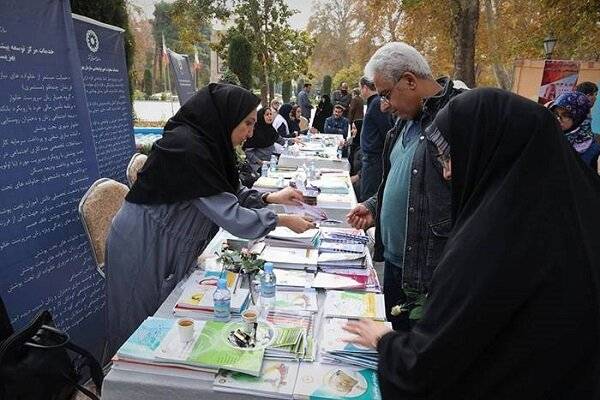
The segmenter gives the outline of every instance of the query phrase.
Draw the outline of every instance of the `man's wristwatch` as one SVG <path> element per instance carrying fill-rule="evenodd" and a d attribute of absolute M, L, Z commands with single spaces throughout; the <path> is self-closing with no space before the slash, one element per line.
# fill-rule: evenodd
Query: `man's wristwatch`
<path fill-rule="evenodd" d="M 268 199 L 267 201 L 268 195 L 271 193 L 267 192 L 263 194 L 262 193 L 261 199 L 265 204 L 269 204 Z"/>

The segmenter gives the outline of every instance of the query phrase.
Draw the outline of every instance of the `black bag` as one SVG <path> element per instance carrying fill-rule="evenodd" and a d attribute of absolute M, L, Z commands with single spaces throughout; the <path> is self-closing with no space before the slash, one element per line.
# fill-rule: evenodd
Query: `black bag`
<path fill-rule="evenodd" d="M 92 379 L 99 393 L 101 388 L 103 377 L 102 368 L 96 359 L 89 352 L 70 342 L 69 335 L 54 327 L 51 315 L 48 311 L 41 311 L 36 316 L 24 329 L 12 335 L 0 343 L 0 400 L 70 400 L 77 389 L 82 392 L 90 399 L 99 400 L 99 397 L 78 383 L 80 376 L 66 350 L 70 350 L 82 356 L 84 366 L 89 366 Z"/>
<path fill-rule="evenodd" d="M 252 187 L 255 182 L 261 176 L 258 172 L 254 170 L 253 166 L 248 161 L 244 161 L 238 164 L 238 169 L 240 180 L 243 186 L 248 188 L 252 188 Z"/>

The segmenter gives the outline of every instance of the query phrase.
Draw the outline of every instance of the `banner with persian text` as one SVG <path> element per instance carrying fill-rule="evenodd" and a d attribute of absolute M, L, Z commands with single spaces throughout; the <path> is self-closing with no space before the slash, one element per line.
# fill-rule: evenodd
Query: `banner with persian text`
<path fill-rule="evenodd" d="M 78 214 L 78 203 L 85 192 L 98 177 L 98 169 L 80 64 L 68 0 L 2 0 L 0 4 L 0 292 L 14 327 L 18 329 L 31 320 L 38 311 L 46 309 L 51 311 L 59 328 L 69 331 L 74 341 L 98 355 L 104 339 L 104 282 L 96 270 L 87 238 Z"/>
<path fill-rule="evenodd" d="M 73 14 L 73 22 L 80 61 L 95 147 L 98 164 L 99 175 L 126 183 L 126 168 L 135 150 L 135 143 L 133 129 L 132 109 L 129 94 L 129 85 L 125 57 L 123 29 L 102 23 L 89 18 Z"/>
<path fill-rule="evenodd" d="M 168 49 L 169 63 L 175 79 L 177 93 L 179 100 L 179 104 L 182 105 L 194 95 L 196 91 L 194 80 L 191 71 L 188 56 L 176 53 Z"/>

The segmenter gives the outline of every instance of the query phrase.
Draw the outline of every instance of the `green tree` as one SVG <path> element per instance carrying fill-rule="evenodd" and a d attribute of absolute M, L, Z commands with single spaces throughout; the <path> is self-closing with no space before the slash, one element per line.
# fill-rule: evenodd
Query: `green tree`
<path fill-rule="evenodd" d="M 314 44 L 311 37 L 305 32 L 299 32 L 292 29 L 287 20 L 297 12 L 288 7 L 284 0 L 240 0 L 235 3 L 234 13 L 234 24 L 215 48 L 221 55 L 225 55 L 231 39 L 234 34 L 241 34 L 251 43 L 255 66 L 254 69 L 258 75 L 263 106 L 267 106 L 269 99 L 269 82 L 276 80 L 285 80 L 297 75 L 307 73 L 308 67 L 307 59 L 310 55 Z"/>
<path fill-rule="evenodd" d="M 81 15 L 91 18 L 98 21 L 125 29 L 124 42 L 129 81 L 130 99 L 133 99 L 133 86 L 134 78 L 132 75 L 133 71 L 132 67 L 135 50 L 135 44 L 133 36 L 129 26 L 127 4 L 126 0 L 100 0 L 96 1 L 80 0 L 70 0 L 71 8 L 72 12 Z"/>
<path fill-rule="evenodd" d="M 152 73 L 150 69 L 146 69 L 144 72 L 144 76 L 143 85 L 144 93 L 149 97 L 152 95 L 153 91 L 153 86 Z"/>
<path fill-rule="evenodd" d="M 332 83 L 332 79 L 330 75 L 325 75 L 323 79 L 322 87 L 321 91 L 321 95 L 330 95 L 331 93 Z"/>
<path fill-rule="evenodd" d="M 252 79 L 252 47 L 248 40 L 243 36 L 236 32 L 230 39 L 228 50 L 228 58 L 227 60 L 229 68 L 238 76 L 242 86 L 248 89 L 251 89 Z"/>
<path fill-rule="evenodd" d="M 289 80 L 284 80 L 282 84 L 282 99 L 284 103 L 289 103 L 290 101 L 292 88 L 292 84 L 291 80 L 287 79 Z"/>
<path fill-rule="evenodd" d="M 333 79 L 333 84 L 336 89 L 344 82 L 348 83 L 349 87 L 352 88 L 357 86 L 361 76 L 363 75 L 363 66 L 357 63 L 354 63 L 349 66 L 338 71 Z"/>
<path fill-rule="evenodd" d="M 223 73 L 219 81 L 219 82 L 224 83 L 228 83 L 234 85 L 241 86 L 241 84 L 238 76 L 232 71 L 228 68 L 226 68 Z"/>

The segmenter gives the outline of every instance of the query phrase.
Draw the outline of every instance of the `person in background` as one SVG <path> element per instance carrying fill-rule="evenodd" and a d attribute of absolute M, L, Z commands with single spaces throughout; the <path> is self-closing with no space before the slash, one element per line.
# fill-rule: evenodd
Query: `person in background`
<path fill-rule="evenodd" d="M 297 105 L 293 105 L 290 114 L 290 132 L 296 132 L 299 134 L 305 134 L 308 129 L 308 120 L 301 115 L 301 108 Z"/>
<path fill-rule="evenodd" d="M 333 115 L 329 117 L 325 120 L 324 133 L 329 134 L 335 134 L 342 135 L 345 140 L 348 134 L 349 124 L 348 119 L 343 116 L 344 107 L 339 104 L 334 105 Z"/>
<path fill-rule="evenodd" d="M 590 101 L 592 108 L 594 105 L 597 97 L 598 91 L 598 87 L 595 83 L 587 81 L 581 83 L 576 86 L 575 91 L 581 92 L 582 93 L 586 95 Z"/>
<path fill-rule="evenodd" d="M 431 279 L 450 230 L 450 185 L 442 176 L 435 156 L 436 152 L 425 139 L 424 131 L 431 123 L 440 109 L 462 91 L 453 89 L 453 82 L 448 78 L 434 79 L 427 61 L 416 49 L 403 42 L 392 42 L 378 48 L 365 67 L 365 76 L 374 82 L 382 102 L 390 103 L 388 109 L 399 117 L 399 121 L 389 133 L 382 151 L 383 166 L 381 183 L 377 194 L 355 207 L 348 215 L 348 221 L 354 228 L 363 229 L 376 225 L 374 260 L 385 261 L 384 272 L 384 291 L 387 319 L 392 322 L 394 329 L 407 330 L 411 323 L 409 317 L 411 308 L 428 292 Z M 397 305 L 404 311 L 398 315 L 392 314 L 392 307 Z M 366 172 L 363 157 L 363 180 Z M 363 131 L 361 145 L 366 139 Z"/>
<path fill-rule="evenodd" d="M 275 99 L 272 100 L 270 104 L 271 107 L 274 112 L 277 113 L 281 105 L 281 101 L 280 100 L 275 98 Z"/>
<path fill-rule="evenodd" d="M 301 217 L 275 213 L 266 207 L 267 203 L 296 204 L 302 201 L 302 193 L 290 187 L 268 195 L 241 187 L 236 162 L 235 147 L 252 137 L 260 99 L 249 91 L 234 85 L 212 83 L 196 92 L 165 125 L 163 137 L 155 142 L 145 164 L 111 224 L 106 246 L 106 280 L 108 352 L 113 355 L 145 318 L 153 314 L 181 280 L 196 267 L 198 257 L 220 227 L 241 238 L 255 239 L 263 236 L 278 226 L 285 226 L 296 232 L 302 232 L 316 225 Z"/>
<path fill-rule="evenodd" d="M 312 124 L 312 132 L 323 132 L 324 128 L 325 121 L 328 117 L 332 115 L 333 110 L 333 106 L 330 99 L 330 95 L 324 94 L 318 104 Z"/>
<path fill-rule="evenodd" d="M 351 93 L 348 90 L 348 85 L 346 82 L 342 82 L 338 90 L 334 91 L 333 96 L 333 104 L 335 105 L 340 104 L 343 108 L 343 116 L 348 118 L 348 111 L 349 107 L 352 97 Z"/>
<path fill-rule="evenodd" d="M 553 116 L 540 105 L 510 92 L 490 87 L 464 92 L 440 111 L 425 135 L 436 149 L 438 168 L 452 183 L 452 229 L 431 283 L 431 290 L 425 302 L 422 319 L 408 332 L 391 332 L 381 324 L 364 320 L 347 324 L 346 329 L 358 336 L 351 341 L 377 349 L 379 383 L 383 399 L 567 399 L 600 399 L 600 247 L 597 242 L 597 232 L 600 222 L 597 206 L 600 202 L 600 186 L 598 178 L 589 173 L 566 143 Z"/>
<path fill-rule="evenodd" d="M 258 111 L 257 116 L 257 120 L 252 137 L 248 138 L 243 145 L 247 160 L 251 165 L 254 171 L 260 171 L 263 161 L 269 161 L 272 155 L 277 153 L 275 145 L 279 138 L 279 136 L 273 125 L 273 110 L 268 107 Z"/>
<path fill-rule="evenodd" d="M 309 95 L 311 90 L 312 85 L 309 83 L 305 83 L 303 89 L 299 92 L 297 97 L 298 103 L 301 109 L 301 115 L 309 121 L 310 121 L 311 117 L 311 111 L 313 107 L 310 101 Z"/>
<path fill-rule="evenodd" d="M 593 140 L 593 135 L 588 115 L 591 109 L 591 103 L 589 99 L 585 94 L 576 91 L 562 94 L 550 104 L 549 108 L 555 115 L 565 136 L 574 149 L 580 156 L 584 163 L 590 167 L 595 171 L 598 171 L 598 158 L 600 154 L 600 145 Z"/>
<path fill-rule="evenodd" d="M 360 187 L 362 163 L 362 155 L 360 143 L 361 139 L 361 134 L 363 123 L 363 119 L 358 119 L 351 123 L 351 136 L 348 140 L 348 148 L 349 146 L 348 158 L 350 165 L 350 174 L 352 183 L 356 193 Z"/>
<path fill-rule="evenodd" d="M 381 182 L 382 172 L 382 154 L 386 135 L 393 125 L 391 116 L 389 112 L 381 110 L 381 104 L 389 108 L 388 102 L 382 102 L 376 90 L 375 84 L 364 75 L 359 82 L 360 89 L 362 98 L 366 100 L 367 108 L 363 123 L 360 146 L 361 146 L 362 162 L 361 182 L 360 191 L 357 192 L 359 201 L 363 201 L 368 199 L 376 193 Z"/>
<path fill-rule="evenodd" d="M 286 104 L 281 105 L 276 116 L 275 117 L 273 122 L 273 126 L 282 138 L 288 138 L 293 137 L 292 133 L 289 127 L 290 113 L 292 109 L 292 105 L 288 103 L 284 103 Z"/>
<path fill-rule="evenodd" d="M 353 96 L 349 106 L 348 118 L 350 123 L 358 119 L 363 119 L 364 113 L 364 102 L 361 96 L 360 89 L 356 88 L 351 91 Z"/>

